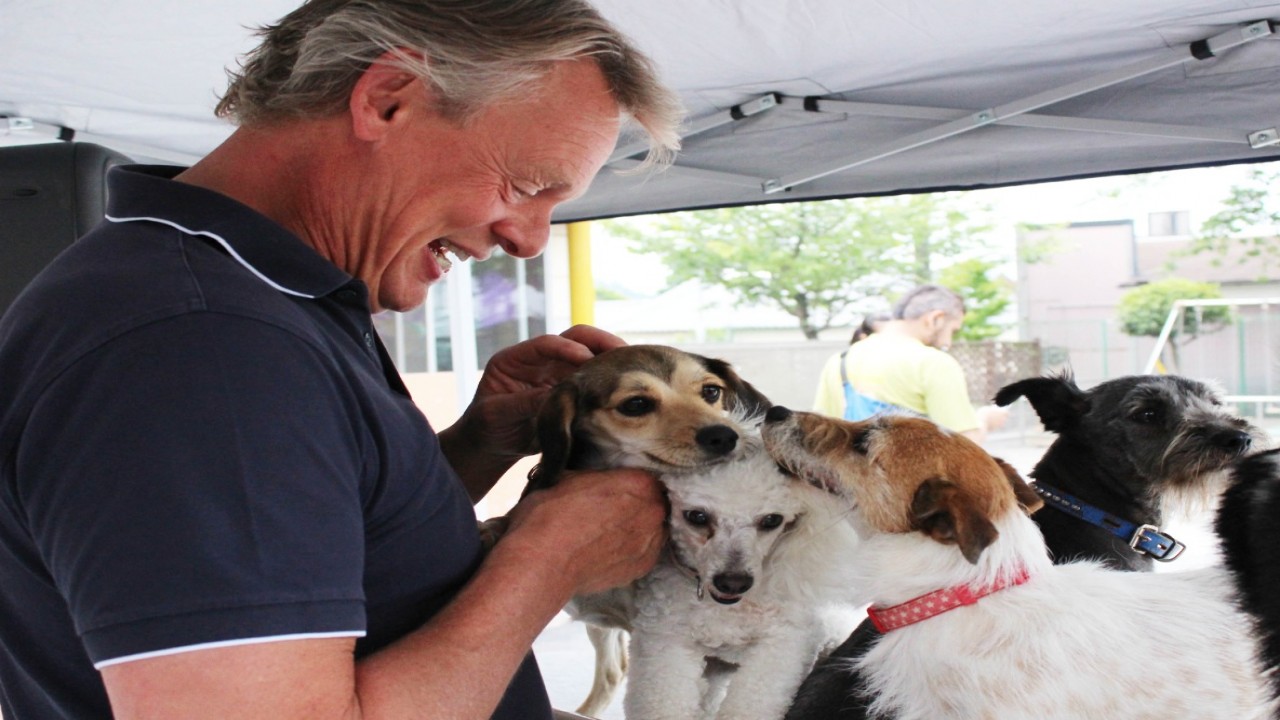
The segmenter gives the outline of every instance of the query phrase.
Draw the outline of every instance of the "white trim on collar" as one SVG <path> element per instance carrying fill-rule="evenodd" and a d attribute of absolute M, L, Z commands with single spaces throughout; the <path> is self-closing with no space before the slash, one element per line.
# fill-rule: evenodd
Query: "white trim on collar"
<path fill-rule="evenodd" d="M 165 219 L 145 216 L 120 218 L 106 215 L 106 220 L 117 223 L 150 221 L 169 226 L 191 235 L 204 236 L 213 239 L 229 253 L 233 258 L 266 284 L 278 291 L 291 295 L 308 299 L 315 299 L 316 296 L 287 288 L 277 283 L 265 275 L 239 255 L 225 239 L 214 233 L 206 231 L 196 231 L 185 227 L 177 223 Z"/>

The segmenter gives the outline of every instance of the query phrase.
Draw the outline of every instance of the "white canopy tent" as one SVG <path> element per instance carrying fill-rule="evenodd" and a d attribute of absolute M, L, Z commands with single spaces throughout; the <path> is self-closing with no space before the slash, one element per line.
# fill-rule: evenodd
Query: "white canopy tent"
<path fill-rule="evenodd" d="M 625 140 L 586 196 L 559 211 L 559 221 L 713 206 L 989 186 L 1200 165 L 1280 159 L 1280 3 L 1247 0 L 596 0 L 597 5 L 657 61 L 667 81 L 680 90 L 690 113 L 684 148 L 674 168 L 658 175 L 617 173 L 636 164 L 638 147 Z M 0 142 L 24 142 L 59 137 L 96 142 L 141 159 L 189 164 L 230 132 L 211 112 L 228 66 L 254 43 L 251 28 L 283 16 L 298 0 L 227 0 L 177 3 L 152 0 L 28 0 L 0 5 Z"/>

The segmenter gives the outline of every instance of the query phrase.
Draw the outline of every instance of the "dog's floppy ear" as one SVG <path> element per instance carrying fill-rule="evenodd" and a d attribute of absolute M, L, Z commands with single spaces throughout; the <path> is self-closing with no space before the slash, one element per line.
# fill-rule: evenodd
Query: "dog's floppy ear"
<path fill-rule="evenodd" d="M 568 466 L 573 449 L 573 429 L 579 391 L 577 385 L 569 379 L 553 387 L 540 409 L 536 422 L 537 435 L 542 455 L 539 463 L 530 470 L 525 494 L 531 491 L 551 487 L 557 483 Z"/>
<path fill-rule="evenodd" d="M 1065 373 L 1059 376 L 1030 378 L 1007 385 L 998 391 L 994 398 L 996 405 L 1007 406 L 1020 397 L 1026 397 L 1036 412 L 1045 428 L 1051 432 L 1060 433 L 1073 427 L 1090 408 L 1091 402 L 1075 383 L 1070 373 Z"/>
<path fill-rule="evenodd" d="M 1011 465 L 999 458 L 993 458 L 1004 474 L 1013 490 L 1020 507 L 1029 515 L 1033 514 L 1044 506 L 1043 500 Z"/>
<path fill-rule="evenodd" d="M 911 508 L 913 529 L 923 532 L 938 542 L 957 545 L 966 559 L 975 565 L 983 550 L 997 539 L 998 532 L 994 525 L 977 506 L 974 500 L 963 492 L 955 484 L 940 478 L 931 478 L 922 483 L 916 490 Z"/>
<path fill-rule="evenodd" d="M 724 381 L 729 392 L 725 400 L 726 410 L 745 417 L 756 417 L 765 413 L 772 405 L 768 398 L 739 376 L 728 362 L 718 359 L 701 357 L 708 371 L 720 378 Z"/>

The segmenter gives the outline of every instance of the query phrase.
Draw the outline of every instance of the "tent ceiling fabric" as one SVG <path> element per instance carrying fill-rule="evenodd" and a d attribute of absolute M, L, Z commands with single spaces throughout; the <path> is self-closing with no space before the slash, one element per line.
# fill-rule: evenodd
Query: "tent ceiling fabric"
<path fill-rule="evenodd" d="M 987 186 L 1205 164 L 1280 159 L 1275 129 L 1280 125 L 1280 3 L 1245 0 L 1083 0 L 1067 3 L 1004 0 L 595 0 L 598 7 L 655 59 L 665 79 L 680 91 L 689 113 L 691 133 L 673 169 L 657 174 L 624 173 L 636 159 L 623 157 L 600 173 L 587 195 L 560 208 L 558 221 L 702 207 Z M 273 21 L 294 7 L 296 0 L 225 0 L 215 3 L 156 4 L 153 0 L 30 0 L 0 4 L 0 114 L 25 120 L 0 121 L 0 141 L 72 128 L 77 135 L 139 157 L 188 163 L 214 147 L 231 129 L 210 113 L 225 80 L 223 69 L 254 43 L 250 28 Z M 1211 39 L 1215 56 L 1194 59 L 1191 44 Z"/>

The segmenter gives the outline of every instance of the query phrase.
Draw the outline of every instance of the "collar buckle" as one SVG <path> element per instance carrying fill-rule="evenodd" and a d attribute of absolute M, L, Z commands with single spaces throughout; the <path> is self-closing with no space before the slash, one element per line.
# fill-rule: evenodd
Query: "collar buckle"
<path fill-rule="evenodd" d="M 1175 560 L 1185 549 L 1185 545 L 1166 533 L 1162 533 L 1158 527 L 1148 524 L 1144 524 L 1137 527 L 1129 541 L 1130 547 L 1138 552 L 1146 554 L 1159 562 L 1169 562 Z"/>

